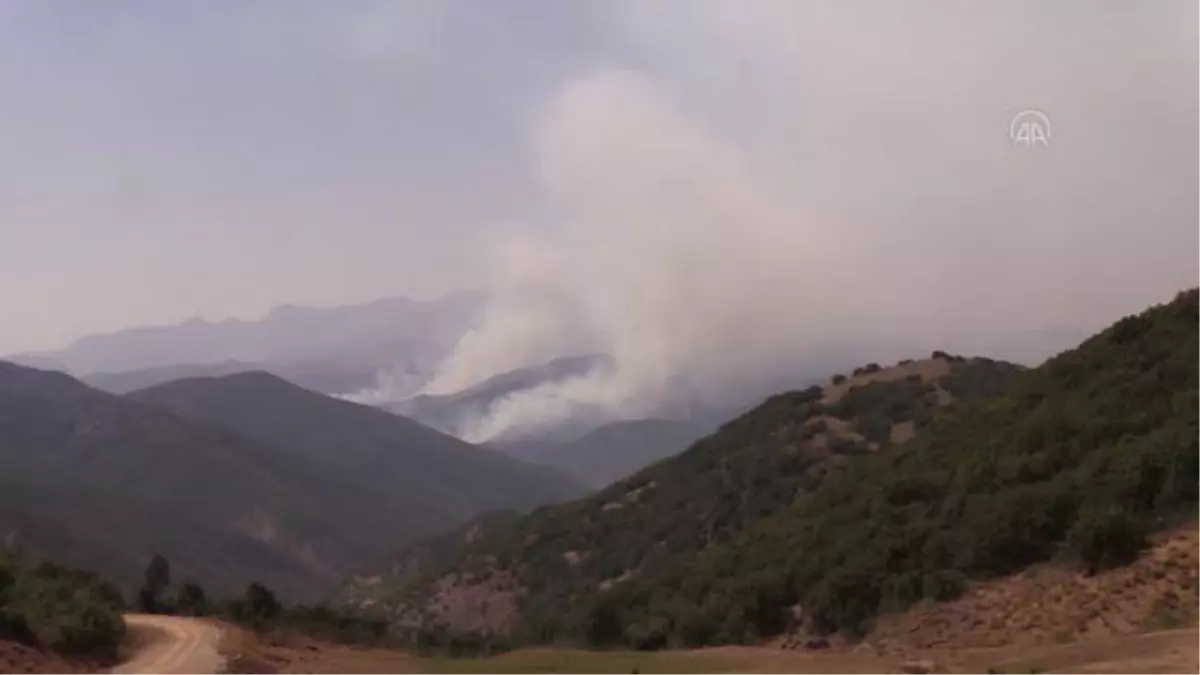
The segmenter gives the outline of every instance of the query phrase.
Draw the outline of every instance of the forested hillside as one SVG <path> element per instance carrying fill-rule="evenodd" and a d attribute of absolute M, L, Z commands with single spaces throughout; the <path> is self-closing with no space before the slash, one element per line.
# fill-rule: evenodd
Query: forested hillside
<path fill-rule="evenodd" d="M 1127 563 L 1137 556 L 1149 533 L 1195 513 L 1197 498 L 1197 324 L 1197 292 L 1192 289 L 1166 304 L 1124 319 L 1077 347 L 1018 377 L 1006 395 L 974 404 L 940 420 L 894 451 L 861 455 L 783 512 L 760 523 L 729 542 L 658 573 L 643 573 L 599 596 L 575 623 L 560 624 L 566 633 L 597 643 L 627 643 L 643 646 L 744 642 L 783 631 L 863 633 L 877 613 L 901 609 L 922 598 L 945 599 L 958 594 L 966 581 L 1002 575 L 1056 557 L 1094 569 Z"/>
<path fill-rule="evenodd" d="M 853 456 L 884 452 L 954 408 L 1004 388 L 1020 369 L 1009 364 L 982 359 L 965 359 L 938 353 L 934 358 L 883 368 L 871 363 L 849 376 L 836 376 L 828 386 L 776 395 L 677 456 L 666 459 L 585 499 L 538 509 L 528 517 L 480 523 L 460 536 L 438 543 L 436 560 L 402 551 L 395 559 L 423 561 L 419 566 L 404 564 L 361 576 L 338 596 L 346 604 L 384 610 L 399 624 L 489 632 L 517 628 L 530 639 L 551 638 L 573 622 L 597 593 L 634 577 L 658 574 L 712 546 L 728 540 L 766 516 L 788 507 L 797 497 L 818 486 L 827 474 L 842 472 Z"/>

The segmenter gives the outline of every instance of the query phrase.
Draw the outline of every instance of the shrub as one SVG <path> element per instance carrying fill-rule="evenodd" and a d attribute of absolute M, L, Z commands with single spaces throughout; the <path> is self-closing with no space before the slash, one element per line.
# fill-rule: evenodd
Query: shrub
<path fill-rule="evenodd" d="M 62 653 L 113 657 L 124 633 L 125 626 L 120 613 L 123 603 L 116 588 L 91 573 L 46 562 L 9 570 L 7 587 L 0 595 L 0 635 Z"/>
<path fill-rule="evenodd" d="M 1070 530 L 1066 544 L 1067 550 L 1087 564 L 1092 570 L 1118 566 L 1133 561 L 1147 544 L 1144 528 L 1138 520 L 1119 507 L 1089 509 L 1083 512 Z"/>

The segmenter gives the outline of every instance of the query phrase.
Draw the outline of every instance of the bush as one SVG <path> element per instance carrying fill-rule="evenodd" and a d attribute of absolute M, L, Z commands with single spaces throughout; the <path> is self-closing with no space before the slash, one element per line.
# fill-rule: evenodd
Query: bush
<path fill-rule="evenodd" d="M 243 602 L 245 616 L 250 619 L 270 620 L 279 616 L 282 608 L 273 592 L 263 585 L 258 583 L 251 583 L 246 590 Z"/>
<path fill-rule="evenodd" d="M 1088 565 L 1092 571 L 1126 564 L 1134 560 L 1147 544 L 1146 534 L 1141 523 L 1118 506 L 1090 509 L 1081 514 L 1069 533 L 1066 545 L 1067 550 Z"/>
<path fill-rule="evenodd" d="M 61 653 L 90 655 L 105 658 L 114 656 L 124 634 L 125 626 L 121 614 L 123 602 L 118 591 L 110 584 L 90 573 L 48 562 L 6 570 L 7 587 L 0 595 L 0 635 Z"/>

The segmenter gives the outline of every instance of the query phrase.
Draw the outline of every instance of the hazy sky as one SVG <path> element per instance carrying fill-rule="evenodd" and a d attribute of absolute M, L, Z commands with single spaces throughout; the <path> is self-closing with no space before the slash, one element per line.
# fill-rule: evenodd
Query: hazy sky
<path fill-rule="evenodd" d="M 930 343 L 1032 355 L 1197 281 L 1197 8 L 1195 2 L 887 2 L 764 0 L 622 2 L 270 0 L 0 0 L 0 353 L 58 346 L 84 333 L 191 318 L 254 317 L 277 303 L 337 304 L 390 295 L 430 297 L 458 287 L 488 287 L 500 298 L 486 326 L 464 344 L 442 377 L 445 387 L 586 342 L 621 356 L 638 392 L 686 372 L 726 383 L 728 371 L 766 368 L 779 353 L 891 337 L 897 348 Z M 1008 137 L 1011 117 L 1026 107 L 1044 109 L 1053 121 L 1049 147 L 1016 148 Z"/>

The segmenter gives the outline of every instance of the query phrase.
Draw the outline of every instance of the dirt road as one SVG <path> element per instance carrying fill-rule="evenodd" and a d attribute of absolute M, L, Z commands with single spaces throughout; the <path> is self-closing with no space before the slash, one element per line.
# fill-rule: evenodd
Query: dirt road
<path fill-rule="evenodd" d="M 142 614 L 127 614 L 125 618 L 128 629 L 128 648 L 131 655 L 129 659 L 113 669 L 113 673 L 177 673 L 200 674 L 217 673 L 224 663 L 217 651 L 222 631 L 215 625 L 200 619 Z"/>

